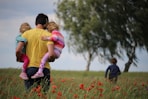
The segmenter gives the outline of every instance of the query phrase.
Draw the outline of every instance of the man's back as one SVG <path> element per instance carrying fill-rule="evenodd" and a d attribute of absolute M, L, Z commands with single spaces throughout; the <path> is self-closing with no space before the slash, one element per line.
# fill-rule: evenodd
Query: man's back
<path fill-rule="evenodd" d="M 21 36 L 27 40 L 27 44 L 26 53 L 30 60 L 30 62 L 28 67 L 30 67 L 30 66 L 33 67 L 33 66 L 35 67 L 39 66 L 42 58 L 45 53 L 48 52 L 47 45 L 47 41 L 43 41 L 41 40 L 41 36 L 50 36 L 52 35 L 48 32 L 42 29 L 40 29 L 34 28 L 36 29 L 32 29 L 24 33 L 24 34 Z M 50 68 L 48 63 L 46 63 L 45 67 L 48 68 Z"/>

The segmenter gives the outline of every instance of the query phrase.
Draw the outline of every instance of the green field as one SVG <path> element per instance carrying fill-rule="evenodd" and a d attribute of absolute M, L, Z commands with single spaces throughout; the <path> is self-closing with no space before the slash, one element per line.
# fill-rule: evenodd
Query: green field
<path fill-rule="evenodd" d="M 24 88 L 23 81 L 23 80 L 19 78 L 19 75 L 21 70 L 17 69 L 0 69 L 0 99 L 148 99 L 148 72 L 138 72 L 122 73 L 119 77 L 117 84 L 113 84 L 106 79 L 104 77 L 104 72 L 97 72 L 89 71 L 91 72 L 79 71 L 54 71 L 56 70 L 51 71 L 51 84 L 50 89 L 46 95 L 42 94 L 42 89 L 43 88 L 39 87 L 35 89 L 31 89 L 33 90 L 27 94 Z"/>

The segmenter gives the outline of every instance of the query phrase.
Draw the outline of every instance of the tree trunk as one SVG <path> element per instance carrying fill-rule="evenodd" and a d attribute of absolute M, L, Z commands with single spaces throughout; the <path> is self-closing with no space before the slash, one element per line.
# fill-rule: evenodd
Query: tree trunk
<path fill-rule="evenodd" d="M 92 59 L 93 53 L 88 52 L 90 53 L 88 53 L 88 58 L 86 67 L 86 71 L 89 71 L 90 70 L 90 66 Z"/>
<path fill-rule="evenodd" d="M 132 47 L 128 53 L 127 51 L 127 55 L 129 59 L 127 63 L 125 65 L 124 71 L 122 72 L 128 72 L 131 65 L 132 64 L 135 57 L 136 43 L 135 46 Z"/>
<path fill-rule="evenodd" d="M 128 72 L 130 67 L 132 63 L 130 59 L 125 65 L 124 71 L 122 72 Z"/>
<path fill-rule="evenodd" d="M 87 60 L 86 71 L 88 71 L 90 70 L 91 59 L 89 58 L 88 62 Z"/>

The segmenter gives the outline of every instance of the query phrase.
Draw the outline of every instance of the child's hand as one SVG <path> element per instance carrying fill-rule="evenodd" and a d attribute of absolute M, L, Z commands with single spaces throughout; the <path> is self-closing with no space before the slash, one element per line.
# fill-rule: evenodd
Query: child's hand
<path fill-rule="evenodd" d="M 16 60 L 17 62 L 21 62 L 21 52 L 16 51 Z"/>
<path fill-rule="evenodd" d="M 48 41 L 48 36 L 42 36 L 41 39 L 45 41 Z"/>
<path fill-rule="evenodd" d="M 48 60 L 48 62 L 54 62 L 55 61 L 55 57 L 50 57 Z"/>

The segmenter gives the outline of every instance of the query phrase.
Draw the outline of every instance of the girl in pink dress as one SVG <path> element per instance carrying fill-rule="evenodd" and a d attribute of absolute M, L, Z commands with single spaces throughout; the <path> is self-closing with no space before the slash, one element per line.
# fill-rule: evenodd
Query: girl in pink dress
<path fill-rule="evenodd" d="M 54 42 L 54 49 L 55 59 L 59 58 L 62 52 L 62 48 L 63 49 L 65 45 L 64 41 L 64 37 L 59 31 L 59 26 L 54 22 L 49 22 L 48 27 L 47 25 L 47 30 L 52 33 L 52 36 L 50 37 L 46 36 L 42 36 L 42 40 L 46 41 L 50 41 L 50 40 Z M 43 72 L 44 66 L 46 62 L 49 58 L 49 56 L 50 56 L 48 52 L 43 56 L 43 57 L 41 61 L 40 67 L 36 74 L 35 74 L 30 78 L 34 79 L 36 78 L 43 77 L 44 76 Z"/>

